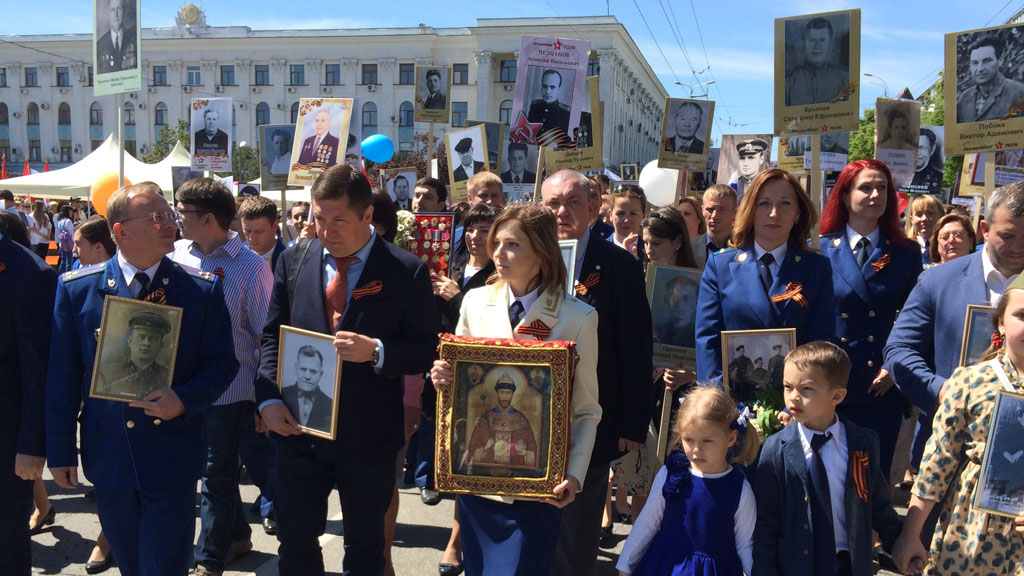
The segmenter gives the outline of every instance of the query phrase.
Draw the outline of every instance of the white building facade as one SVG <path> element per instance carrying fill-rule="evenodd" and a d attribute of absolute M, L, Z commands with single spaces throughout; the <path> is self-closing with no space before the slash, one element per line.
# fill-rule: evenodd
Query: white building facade
<path fill-rule="evenodd" d="M 189 24 L 179 11 L 175 27 L 142 30 L 142 91 L 120 96 L 94 96 L 92 88 L 92 35 L 88 34 L 7 36 L 0 45 L 0 153 L 6 154 L 9 171 L 28 159 L 34 169 L 49 161 L 52 168 L 78 161 L 117 129 L 117 105 L 122 98 L 125 104 L 125 140 L 127 149 L 139 157 L 152 149 L 163 127 L 175 127 L 179 119 L 187 120 L 191 98 L 229 95 L 234 101 L 234 142 L 258 143 L 259 125 L 294 123 L 300 97 L 355 97 L 364 137 L 377 132 L 391 137 L 399 150 L 410 148 L 414 132 L 426 133 L 429 125 L 413 122 L 414 66 L 432 65 L 452 67 L 451 124 L 434 128 L 439 139 L 449 126 L 460 126 L 467 120 L 507 121 L 512 105 L 520 37 L 525 34 L 590 40 L 593 50 L 587 75 L 599 75 L 601 100 L 605 102 L 604 163 L 615 171 L 621 163 L 645 162 L 655 158 L 667 92 L 624 27 L 613 17 L 478 19 L 475 28 L 433 28 L 423 25 L 411 28 L 332 30 L 253 30 L 247 27 L 216 27 L 207 25 L 202 11 L 191 11 Z"/>

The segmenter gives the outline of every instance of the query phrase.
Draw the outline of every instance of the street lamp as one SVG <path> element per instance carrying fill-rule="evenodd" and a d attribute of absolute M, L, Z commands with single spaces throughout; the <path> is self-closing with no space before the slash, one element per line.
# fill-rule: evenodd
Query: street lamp
<path fill-rule="evenodd" d="M 876 75 L 869 73 L 864 73 L 864 77 L 874 78 L 880 82 L 870 82 L 876 85 L 883 87 L 884 91 L 884 97 L 888 98 L 888 87 L 886 82 L 880 77 Z"/>
<path fill-rule="evenodd" d="M 690 98 L 693 98 L 694 89 L 703 86 L 714 84 L 715 83 L 714 79 L 706 82 L 700 83 L 692 86 L 682 83 L 678 81 L 674 82 L 675 85 L 679 85 L 688 89 L 690 94 Z M 708 93 L 704 93 L 701 97 L 706 97 Z"/>

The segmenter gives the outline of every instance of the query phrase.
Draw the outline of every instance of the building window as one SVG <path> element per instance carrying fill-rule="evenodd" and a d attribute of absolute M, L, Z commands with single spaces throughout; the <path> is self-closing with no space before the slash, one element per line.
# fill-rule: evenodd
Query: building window
<path fill-rule="evenodd" d="M 186 84 L 190 86 L 197 86 L 202 84 L 200 67 L 196 66 L 187 66 L 187 75 Z"/>
<path fill-rule="evenodd" d="M 361 83 L 365 85 L 374 85 L 378 84 L 377 65 L 375 64 L 362 64 L 362 70 Z"/>
<path fill-rule="evenodd" d="M 500 60 L 500 72 L 499 81 L 503 83 L 512 83 L 516 82 L 517 66 L 517 60 Z"/>
<path fill-rule="evenodd" d="M 453 76 L 452 83 L 458 85 L 464 85 L 469 83 L 469 69 L 468 64 L 463 63 L 461 64 L 453 64 Z"/>
<path fill-rule="evenodd" d="M 452 102 L 452 118 L 451 123 L 453 127 L 464 127 L 467 119 L 468 111 L 468 102 Z"/>
<path fill-rule="evenodd" d="M 9 119 L 8 108 L 6 104 L 0 101 L 0 125 L 9 125 Z"/>
<path fill-rule="evenodd" d="M 93 66 L 88 66 L 88 82 L 87 86 L 93 86 L 93 70 L 94 72 Z"/>
<path fill-rule="evenodd" d="M 11 157 L 10 148 L 10 139 L 0 139 L 0 157 L 2 157 L 13 160 Z"/>
<path fill-rule="evenodd" d="M 269 65 L 265 64 L 257 64 L 255 67 L 255 85 L 260 86 L 271 86 Z"/>
<path fill-rule="evenodd" d="M 41 161 L 41 149 L 40 140 L 28 140 L 29 152 L 29 161 L 37 162 Z"/>
<path fill-rule="evenodd" d="M 291 108 L 290 118 L 291 118 L 290 122 L 294 124 L 297 122 L 298 115 L 299 109 L 299 103 L 295 102 Z"/>
<path fill-rule="evenodd" d="M 220 84 L 223 86 L 232 86 L 236 85 L 235 80 L 235 69 L 234 65 L 222 65 L 220 68 Z"/>
<path fill-rule="evenodd" d="M 341 73 L 340 64 L 328 64 L 324 67 L 326 71 L 325 76 L 325 85 L 332 86 L 337 86 L 341 85 Z"/>
<path fill-rule="evenodd" d="M 90 125 L 102 125 L 103 121 L 102 106 L 97 102 L 93 102 L 90 107 Z"/>
<path fill-rule="evenodd" d="M 7 85 L 7 69 L 5 68 L 0 68 L 0 87 L 6 87 Z"/>
<path fill-rule="evenodd" d="M 29 125 L 39 125 L 39 108 L 37 104 L 33 102 L 30 102 L 27 107 L 27 114 L 26 123 Z"/>
<path fill-rule="evenodd" d="M 166 104 L 160 101 L 155 108 L 154 123 L 156 128 L 155 133 L 159 135 L 160 130 L 167 125 L 167 114 L 168 108 Z"/>
<path fill-rule="evenodd" d="M 126 102 L 124 109 L 124 121 L 125 125 L 135 125 L 135 106 L 130 102 Z"/>
<path fill-rule="evenodd" d="M 304 72 L 304 64 L 291 64 L 290 69 L 289 84 L 295 86 L 300 86 L 305 85 Z"/>
<path fill-rule="evenodd" d="M 131 156 L 135 157 L 137 152 L 136 146 L 136 142 L 134 139 L 130 140 L 126 137 L 125 142 L 125 152 Z"/>
<path fill-rule="evenodd" d="M 399 125 L 403 127 L 413 126 L 414 122 L 414 106 L 409 102 L 407 101 L 400 104 Z"/>
<path fill-rule="evenodd" d="M 377 107 L 374 102 L 367 102 L 363 105 L 362 112 L 362 139 L 365 139 L 377 133 L 378 116 Z"/>
<path fill-rule="evenodd" d="M 167 66 L 153 66 L 153 86 L 168 86 L 167 70 Z"/>
<path fill-rule="evenodd" d="M 58 87 L 70 87 L 70 76 L 68 67 L 56 67 L 56 81 Z"/>
<path fill-rule="evenodd" d="M 598 76 L 600 71 L 599 58 L 593 57 L 588 60 L 587 76 Z"/>
<path fill-rule="evenodd" d="M 38 75 L 36 67 L 25 67 L 25 87 L 38 87 Z"/>
<path fill-rule="evenodd" d="M 499 122 L 507 124 L 511 124 L 511 113 L 513 105 L 512 100 L 505 100 L 500 104 L 499 111 Z"/>
<path fill-rule="evenodd" d="M 415 83 L 415 65 L 411 63 L 399 63 L 399 85 L 411 85 Z"/>
<path fill-rule="evenodd" d="M 268 104 L 264 102 L 260 102 L 257 106 L 256 111 L 256 125 L 258 126 L 268 124 L 270 123 L 270 108 Z"/>
<path fill-rule="evenodd" d="M 103 143 L 103 140 L 90 140 L 91 150 L 94 151 Z"/>
<path fill-rule="evenodd" d="M 59 106 L 58 111 L 58 124 L 63 125 L 71 125 L 71 111 L 70 106 L 66 103 L 62 102 Z"/>
<path fill-rule="evenodd" d="M 60 162 L 72 162 L 72 147 L 71 140 L 59 140 L 60 156 Z"/>

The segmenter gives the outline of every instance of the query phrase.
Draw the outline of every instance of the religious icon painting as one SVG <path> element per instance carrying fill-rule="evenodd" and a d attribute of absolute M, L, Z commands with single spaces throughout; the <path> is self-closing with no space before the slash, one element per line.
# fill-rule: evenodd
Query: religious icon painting
<path fill-rule="evenodd" d="M 991 418 L 991 424 L 981 465 L 981 473 L 978 485 L 980 489 L 975 491 L 974 508 L 999 516 L 1014 517 L 1024 511 L 1024 395 L 1001 390 L 996 395 L 995 408 Z"/>
<path fill-rule="evenodd" d="M 554 496 L 553 489 L 565 479 L 570 441 L 571 417 L 571 385 L 576 359 L 575 343 L 564 341 L 535 341 L 465 337 L 446 334 L 441 336 L 440 358 L 450 364 L 454 373 L 453 382 L 441 384 L 438 389 L 435 477 L 439 492 L 537 498 Z"/>
<path fill-rule="evenodd" d="M 978 362 L 992 343 L 993 329 L 993 317 L 995 313 L 995 306 L 968 305 L 966 312 L 960 357 L 959 366 L 968 366 Z"/>
<path fill-rule="evenodd" d="M 796 346 L 796 328 L 779 329 L 745 330 L 725 331 L 721 332 L 723 367 L 723 388 L 735 398 L 746 401 L 755 397 L 758 392 L 766 391 L 771 388 L 781 392 L 785 356 Z"/>
<path fill-rule="evenodd" d="M 282 400 L 304 433 L 332 440 L 336 438 L 338 415 L 338 402 L 342 364 L 334 345 L 334 336 L 300 329 L 289 326 L 281 326 L 280 330 L 277 381 Z"/>
<path fill-rule="evenodd" d="M 89 397 L 125 402 L 141 401 L 154 391 L 171 387 L 182 319 L 182 308 L 162 304 L 163 288 L 158 288 L 150 293 L 151 298 L 144 300 L 109 296 L 105 297 Z"/>
<path fill-rule="evenodd" d="M 454 213 L 441 213 L 420 212 L 414 214 L 414 220 L 409 233 L 407 248 L 424 262 L 432 274 L 441 274 L 450 277 L 451 273 L 451 262 L 454 249 L 454 236 L 455 218 Z"/>

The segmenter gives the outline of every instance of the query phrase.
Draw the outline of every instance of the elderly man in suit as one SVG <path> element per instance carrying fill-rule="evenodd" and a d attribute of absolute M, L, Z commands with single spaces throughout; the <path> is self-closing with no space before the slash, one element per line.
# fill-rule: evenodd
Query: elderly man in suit
<path fill-rule="evenodd" d="M 137 68 L 136 37 L 136 30 L 130 27 L 125 27 L 124 17 L 126 0 L 109 0 L 108 7 L 108 20 L 109 30 L 101 36 L 97 42 L 96 51 L 96 63 L 97 73 L 101 74 L 121 71 L 127 69 Z"/>
<path fill-rule="evenodd" d="M 334 403 L 331 397 L 324 393 L 320 387 L 320 383 L 324 371 L 323 366 L 324 360 L 322 355 L 316 348 L 307 345 L 301 347 L 298 351 L 295 362 L 296 379 L 294 385 L 282 389 L 282 399 L 301 426 L 326 432 L 330 431 Z"/>
<path fill-rule="evenodd" d="M 262 345 L 261 365 L 256 383 L 258 407 L 277 451 L 277 481 L 276 508 L 280 557 L 279 570 L 282 576 L 324 574 L 323 556 L 318 540 L 325 530 L 328 496 L 337 488 L 346 520 L 343 571 L 352 574 L 380 574 L 384 566 L 385 516 L 393 494 L 397 453 L 404 443 L 402 376 L 426 372 L 435 357 L 439 322 L 427 267 L 411 254 L 379 238 L 370 225 L 373 216 L 371 187 L 365 176 L 344 163 L 325 170 L 312 186 L 312 208 L 318 239 L 300 241 L 284 252 L 277 268 Z M 278 362 L 279 327 L 284 325 L 332 335 L 342 366 L 336 441 L 303 435 L 296 417 L 282 401 L 275 382 Z"/>
<path fill-rule="evenodd" d="M 217 127 L 217 123 L 220 115 L 217 111 L 211 108 L 207 108 L 203 113 L 204 128 L 195 132 L 193 136 L 193 151 L 196 153 L 225 153 L 228 151 L 229 143 L 228 135 Z"/>
<path fill-rule="evenodd" d="M 0 382 L 0 411 L 5 423 L 0 435 L 0 525 L 0 539 L 6 547 L 5 573 L 15 576 L 28 576 L 31 571 L 29 520 L 33 507 L 33 481 L 41 478 L 45 461 L 44 398 L 56 277 L 55 271 L 29 249 L 0 231 L 0 262 L 4 266 L 0 278 L 0 299 L 7 304 L 0 307 L 0 372 L 4 375 Z"/>
<path fill-rule="evenodd" d="M 681 102 L 676 105 L 671 124 L 672 136 L 667 136 L 664 143 L 664 151 L 682 154 L 702 154 L 704 150 L 704 142 L 697 136 L 697 132 L 702 124 L 704 111 L 696 102 Z"/>
<path fill-rule="evenodd" d="M 728 247 L 738 204 L 736 192 L 729 185 L 717 184 L 708 188 L 704 193 L 702 203 L 702 209 L 707 229 L 706 233 L 698 235 L 691 240 L 691 247 L 695 260 L 697 268 L 703 270 L 710 255 Z"/>
<path fill-rule="evenodd" d="M 329 131 L 331 123 L 330 110 L 324 106 L 317 110 L 314 122 L 314 128 L 315 134 L 305 139 L 301 148 L 298 163 L 308 166 L 315 162 L 327 166 L 334 165 L 337 161 L 339 146 L 339 140 L 337 136 L 332 135 Z"/>
<path fill-rule="evenodd" d="M 454 148 L 459 157 L 460 165 L 453 170 L 453 178 L 455 182 L 459 182 L 467 180 L 475 174 L 484 169 L 484 163 L 480 161 L 474 161 L 474 155 L 473 140 L 468 137 L 461 139 Z"/>
<path fill-rule="evenodd" d="M 1007 116 L 1016 117 L 1024 115 L 1024 84 L 1005 77 L 1001 70 L 1002 58 L 1004 47 L 1003 42 L 996 35 L 985 35 L 972 45 L 970 55 L 970 74 L 974 85 L 961 93 L 957 100 L 957 123 L 997 120 Z"/>
<path fill-rule="evenodd" d="M 565 509 L 551 575 L 589 575 L 593 573 L 600 536 L 601 518 L 608 480 L 610 462 L 630 450 L 642 449 L 650 417 L 653 367 L 652 362 L 653 324 L 646 296 L 641 265 L 630 253 L 592 233 L 589 224 L 592 208 L 596 211 L 600 205 L 589 202 L 592 184 L 584 175 L 571 170 L 561 170 L 545 180 L 542 186 L 542 204 L 556 214 L 559 240 L 578 240 L 576 275 L 572 280 L 576 297 L 598 311 L 598 355 L 597 372 L 602 415 L 585 480 L 586 489 Z"/>
<path fill-rule="evenodd" d="M 85 474 L 95 487 L 97 511 L 122 575 L 185 574 L 191 564 L 195 519 L 195 486 L 204 469 L 207 456 L 203 414 L 230 384 L 239 367 L 234 352 L 230 318 L 220 283 L 214 274 L 185 268 L 165 256 L 173 250 L 178 218 L 154 184 L 148 182 L 116 190 L 107 204 L 107 218 L 119 249 L 115 257 L 104 263 L 63 274 L 57 289 L 46 397 L 46 446 L 49 466 L 57 485 L 69 489 L 78 488 L 78 457 L 76 427 L 81 424 L 81 457 Z M 106 335 L 98 333 L 108 296 L 143 300 L 181 308 L 181 324 L 171 387 L 164 387 L 130 404 L 88 397 L 97 345 Z"/>

